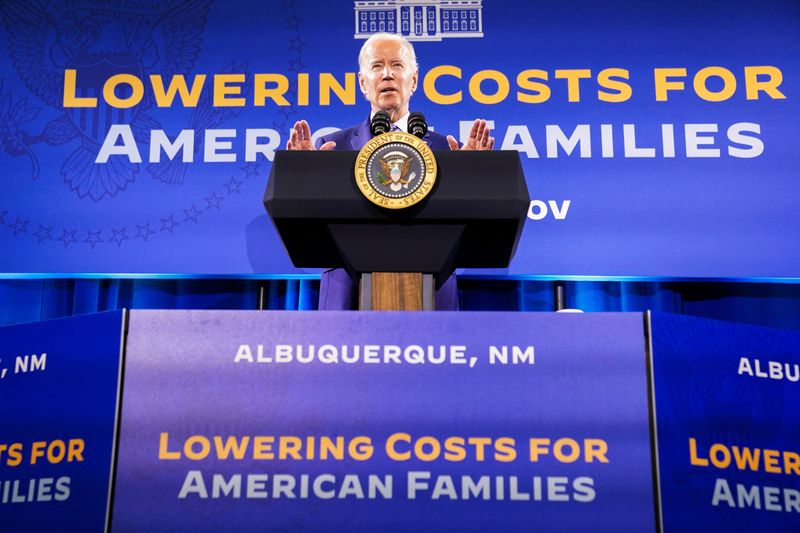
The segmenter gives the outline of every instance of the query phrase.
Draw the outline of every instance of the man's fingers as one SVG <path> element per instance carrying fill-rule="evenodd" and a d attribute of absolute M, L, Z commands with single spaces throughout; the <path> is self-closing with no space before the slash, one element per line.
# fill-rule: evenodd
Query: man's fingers
<path fill-rule="evenodd" d="M 494 145 L 495 140 L 494 137 L 489 136 L 488 146 L 487 150 L 492 150 Z"/>
<path fill-rule="evenodd" d="M 451 150 L 455 151 L 459 150 L 459 145 L 455 138 L 451 135 L 447 135 L 447 141 Z"/>
<path fill-rule="evenodd" d="M 304 139 L 303 130 L 301 121 L 297 121 L 294 125 L 291 131 L 292 138 L 294 143 L 299 143 Z"/>
<path fill-rule="evenodd" d="M 323 150 L 331 150 L 336 146 L 336 142 L 334 141 L 329 141 L 325 143 L 318 149 Z"/>
<path fill-rule="evenodd" d="M 479 120 L 478 123 L 478 127 L 476 137 L 479 142 L 483 143 L 486 133 L 486 124 L 485 120 Z"/>
<path fill-rule="evenodd" d="M 469 138 L 472 139 L 477 138 L 480 121 L 479 119 L 476 119 L 473 123 L 472 127 L 470 131 Z"/>
<path fill-rule="evenodd" d="M 311 134 L 310 127 L 307 121 L 303 120 L 300 121 L 302 137 L 305 140 L 311 140 Z"/>
<path fill-rule="evenodd" d="M 490 135 L 490 130 L 485 121 L 483 121 L 483 127 L 481 140 L 481 144 L 485 145 L 488 144 L 489 139 Z"/>

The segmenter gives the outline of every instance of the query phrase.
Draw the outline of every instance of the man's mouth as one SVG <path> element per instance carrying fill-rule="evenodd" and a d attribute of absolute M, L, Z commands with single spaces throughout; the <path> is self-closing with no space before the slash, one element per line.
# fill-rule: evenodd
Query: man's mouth
<path fill-rule="evenodd" d="M 380 92 L 381 94 L 391 92 L 397 92 L 397 90 L 393 88 L 384 88 L 380 90 Z"/>

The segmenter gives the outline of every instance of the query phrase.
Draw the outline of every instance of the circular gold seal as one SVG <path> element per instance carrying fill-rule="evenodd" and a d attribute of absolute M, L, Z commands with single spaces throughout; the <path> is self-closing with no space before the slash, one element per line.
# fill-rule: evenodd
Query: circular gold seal
<path fill-rule="evenodd" d="M 361 149 L 357 157 L 355 167 L 355 177 L 358 188 L 368 200 L 379 206 L 391 209 L 400 209 L 412 206 L 420 202 L 430 193 L 436 180 L 437 166 L 433 153 L 425 141 L 407 133 L 401 132 L 390 132 L 374 137 Z"/>

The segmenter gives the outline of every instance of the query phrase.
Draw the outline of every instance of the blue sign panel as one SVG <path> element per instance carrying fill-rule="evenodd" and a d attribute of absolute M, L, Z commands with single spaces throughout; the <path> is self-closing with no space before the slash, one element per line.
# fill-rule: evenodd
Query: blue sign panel
<path fill-rule="evenodd" d="M 496 313 L 361 313 L 132 311 L 126 354 L 126 372 L 112 530 L 154 530 L 172 526 L 185 530 L 302 530 L 395 531 L 436 530 L 649 531 L 655 529 L 642 316 L 638 314 L 555 315 Z"/>
<path fill-rule="evenodd" d="M 123 325 L 123 311 L 104 313 L 0 328 L 0 403 L 3 407 L 0 416 L 0 531 L 49 531 L 104 532 L 109 496 L 116 415 Z"/>
<path fill-rule="evenodd" d="M 497 149 L 520 151 L 533 200 L 517 255 L 510 268 L 487 273 L 512 275 L 757 278 L 800 279 L 800 189 L 795 178 L 800 158 L 792 140 L 798 138 L 799 44 L 795 36 L 800 19 L 795 0 L 773 0 L 768 7 L 744 0 L 705 3 L 702 10 L 691 0 L 660 2 L 529 2 L 414 0 L 313 2 L 305 0 L 223 2 L 214 0 L 38 2 L 5 0 L 0 7 L 0 158 L 4 173 L 0 209 L 1 273 L 309 274 L 291 265 L 261 203 L 274 152 L 286 145 L 290 128 L 299 119 L 308 119 L 315 137 L 362 122 L 370 112 L 358 82 L 357 54 L 366 37 L 380 31 L 403 34 L 415 44 L 420 71 L 410 109 L 423 112 L 435 130 L 464 140 L 475 117 L 488 119 Z"/>
<path fill-rule="evenodd" d="M 670 315 L 654 314 L 652 320 L 654 378 L 659 465 L 664 531 L 796 531 L 800 520 L 800 392 L 800 333 Z"/>

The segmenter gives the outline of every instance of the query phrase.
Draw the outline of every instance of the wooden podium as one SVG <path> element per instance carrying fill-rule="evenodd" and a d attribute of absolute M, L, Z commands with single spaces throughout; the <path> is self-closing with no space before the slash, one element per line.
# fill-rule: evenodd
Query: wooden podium
<path fill-rule="evenodd" d="M 506 268 L 512 258 L 521 234 L 530 200 L 517 151 L 467 152 L 434 151 L 438 168 L 437 180 L 432 192 L 421 203 L 405 209 L 393 210 L 379 207 L 362 196 L 355 183 L 354 174 L 357 151 L 278 151 L 273 162 L 264 198 L 264 204 L 294 265 L 299 268 L 344 268 L 359 284 L 359 308 L 367 310 L 433 310 L 435 290 L 458 268 Z"/>
<path fill-rule="evenodd" d="M 411 311 L 435 309 L 435 292 L 433 287 L 434 283 L 432 275 L 419 272 L 412 273 L 408 272 L 397 273 L 391 272 L 362 273 L 359 285 L 359 310 L 406 310 Z"/>

